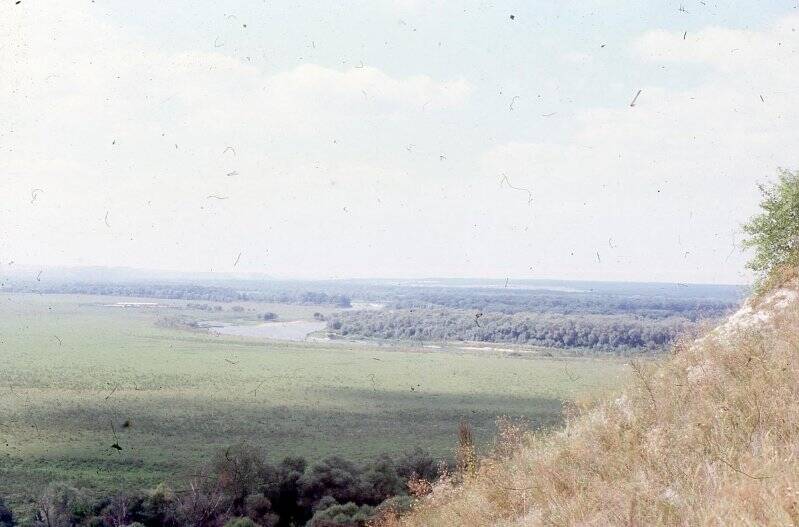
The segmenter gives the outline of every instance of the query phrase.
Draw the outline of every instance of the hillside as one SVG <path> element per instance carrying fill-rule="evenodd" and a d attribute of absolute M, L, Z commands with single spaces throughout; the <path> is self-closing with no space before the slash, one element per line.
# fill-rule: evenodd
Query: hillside
<path fill-rule="evenodd" d="M 574 412 L 562 429 L 549 435 L 527 436 L 515 441 L 511 432 L 494 455 L 480 461 L 462 473 L 443 478 L 405 517 L 385 519 L 384 526 L 467 526 L 592 525 L 796 525 L 799 521 L 799 300 L 799 280 L 795 275 L 781 286 L 748 300 L 736 314 L 701 338 L 677 345 L 669 358 L 657 364 L 634 363 L 635 380 L 617 397 Z"/>

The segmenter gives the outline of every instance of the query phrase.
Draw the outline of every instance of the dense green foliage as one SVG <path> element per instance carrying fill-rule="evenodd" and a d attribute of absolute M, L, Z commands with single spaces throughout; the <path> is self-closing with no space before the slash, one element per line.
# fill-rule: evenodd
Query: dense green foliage
<path fill-rule="evenodd" d="M 411 309 L 444 307 L 510 314 L 525 312 L 573 315 L 598 314 L 626 314 L 655 319 L 662 319 L 678 316 L 694 321 L 704 318 L 716 318 L 728 313 L 737 303 L 726 299 L 695 297 L 646 296 L 630 294 L 561 293 L 549 291 L 468 289 L 441 289 L 419 289 L 406 293 L 389 304 L 394 309 Z"/>
<path fill-rule="evenodd" d="M 775 270 L 786 267 L 796 267 L 799 263 L 799 171 L 793 172 L 780 170 L 776 184 L 760 186 L 763 197 L 760 205 L 762 212 L 751 219 L 743 228 L 749 236 L 744 245 L 753 249 L 755 254 L 747 266 L 757 273 L 761 280 L 767 277 Z"/>
<path fill-rule="evenodd" d="M 114 494 L 104 494 L 58 482 L 49 484 L 37 499 L 30 518 L 24 518 L 25 523 L 37 527 L 113 527 L 137 525 L 144 527 L 283 527 L 307 525 L 313 527 L 361 527 L 380 510 L 408 508 L 410 501 L 407 490 L 410 478 L 432 481 L 438 476 L 438 465 L 430 454 L 417 448 L 396 459 L 384 454 L 372 462 L 360 465 L 334 456 L 309 466 L 303 458 L 290 457 L 271 465 L 259 449 L 241 443 L 218 452 L 210 463 L 181 489 L 173 491 L 162 484 L 149 491 L 125 491 Z M 15 526 L 13 516 L 0 499 L 0 527 Z"/>
<path fill-rule="evenodd" d="M 528 313 L 512 314 L 472 312 L 449 309 L 413 309 L 409 310 L 394 310 L 337 312 L 328 318 L 328 330 L 346 337 L 393 339 L 410 339 L 428 341 L 470 341 L 524 344 L 558 348 L 579 348 L 608 351 L 641 350 L 662 350 L 693 324 L 683 318 L 647 319 L 630 315 L 571 315 Z"/>
<path fill-rule="evenodd" d="M 317 511 L 308 523 L 308 527 L 336 527 L 361 526 L 366 525 L 367 521 L 373 516 L 375 509 L 368 505 L 363 505 L 359 506 L 352 502 L 344 504 L 333 503 Z"/>
<path fill-rule="evenodd" d="M 77 294 L 184 300 L 225 302 L 242 301 L 251 301 L 309 305 L 328 305 L 345 308 L 350 307 L 350 298 L 345 295 L 311 291 L 299 291 L 291 290 L 275 292 L 251 290 L 241 291 L 231 287 L 181 284 L 132 283 L 128 284 L 110 283 L 60 283 L 41 285 L 33 283 L 7 284 L 0 289 L 3 292 L 33 292 L 49 294 Z"/>

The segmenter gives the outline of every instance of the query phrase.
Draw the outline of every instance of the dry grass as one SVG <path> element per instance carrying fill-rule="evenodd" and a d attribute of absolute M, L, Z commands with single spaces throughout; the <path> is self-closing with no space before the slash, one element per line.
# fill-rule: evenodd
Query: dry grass
<path fill-rule="evenodd" d="M 383 527 L 578 525 L 586 526 L 699 525 L 799 525 L 799 303 L 793 294 L 791 303 L 783 302 L 755 324 L 729 325 L 694 342 L 677 345 L 671 357 L 658 364 L 635 364 L 635 380 L 620 397 L 578 410 L 561 431 L 551 435 L 529 436 L 509 455 L 500 448 L 494 457 L 480 460 L 474 470 L 443 479 L 404 516 L 385 519 Z"/>

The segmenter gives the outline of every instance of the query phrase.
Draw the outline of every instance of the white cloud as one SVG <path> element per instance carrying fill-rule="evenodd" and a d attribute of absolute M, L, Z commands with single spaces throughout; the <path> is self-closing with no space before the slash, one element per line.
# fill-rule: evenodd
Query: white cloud
<path fill-rule="evenodd" d="M 102 264 L 229 271 L 236 254 L 244 253 L 237 270 L 310 275 L 490 275 L 736 281 L 742 258 L 731 250 L 733 227 L 753 212 L 757 181 L 771 176 L 777 166 L 799 167 L 794 137 L 799 124 L 799 97 L 793 77 L 799 66 L 793 16 L 762 32 L 711 28 L 691 34 L 650 32 L 632 45 L 640 61 L 668 64 L 672 80 L 684 76 L 686 90 L 645 85 L 635 107 L 595 108 L 577 114 L 561 112 L 545 121 L 559 127 L 556 133 L 521 122 L 523 105 L 493 113 L 490 98 L 476 102 L 472 93 L 492 93 L 489 80 L 475 88 L 461 77 L 395 76 L 375 67 L 341 69 L 310 63 L 275 72 L 220 52 L 230 49 L 182 50 L 163 47 L 93 15 L 86 3 L 24 3 L 0 22 L 0 96 L 0 223 L 0 261 Z M 495 137 L 512 138 L 485 153 L 480 146 Z M 533 192 L 532 207 L 525 192 L 500 182 L 504 173 L 513 186 Z M 554 75 L 533 82 L 558 84 L 564 80 Z M 522 132 L 551 140 L 519 140 Z M 32 188 L 45 190 L 31 205 Z M 515 94 L 540 88 L 521 84 Z"/>
<path fill-rule="evenodd" d="M 388 5 L 395 11 L 399 13 L 416 13 L 423 10 L 430 10 L 439 8 L 446 5 L 445 0 L 388 0 Z"/>
<path fill-rule="evenodd" d="M 605 276 L 628 276 L 633 269 L 641 269 L 640 276 L 653 279 L 734 280 L 744 257 L 731 245 L 742 236 L 737 228 L 752 212 L 757 199 L 756 183 L 773 177 L 776 167 L 799 168 L 799 155 L 795 147 L 795 130 L 799 128 L 799 93 L 795 89 L 795 71 L 799 70 L 799 17 L 788 17 L 765 31 L 746 31 L 710 28 L 691 36 L 660 31 L 648 32 L 633 44 L 643 61 L 670 61 L 677 76 L 683 63 L 702 63 L 710 66 L 698 87 L 676 91 L 645 85 L 635 107 L 599 108 L 579 113 L 575 134 L 567 142 L 512 143 L 497 147 L 484 158 L 486 175 L 506 174 L 515 185 L 533 190 L 537 222 L 557 231 L 559 236 L 537 230 L 533 235 L 537 245 L 549 247 L 540 264 L 555 276 L 564 256 L 575 250 L 575 262 L 586 273 L 596 273 L 600 268 L 595 251 L 605 255 L 600 266 Z"/>
<path fill-rule="evenodd" d="M 170 52 L 154 47 L 145 39 L 109 25 L 88 14 L 84 4 L 42 5 L 31 3 L 24 12 L 18 11 L 0 21 L 0 30 L 11 37 L 11 42 L 0 48 L 0 75 L 4 79 L 3 106 L 8 116 L 24 122 L 32 112 L 36 118 L 47 119 L 50 113 L 76 113 L 83 110 L 90 119 L 111 112 L 114 118 L 135 120 L 151 116 L 163 119 L 162 102 L 169 108 L 177 107 L 186 119 L 210 119 L 217 126 L 234 122 L 268 127 L 283 131 L 297 126 L 296 120 L 330 123 L 356 115 L 385 116 L 418 111 L 456 108 L 466 102 L 471 88 L 463 79 L 439 81 L 425 75 L 395 78 L 374 67 L 353 68 L 341 71 L 313 64 L 302 64 L 288 71 L 267 74 L 247 61 L 217 52 Z"/>
<path fill-rule="evenodd" d="M 277 73 L 265 72 L 246 61 L 215 51 L 171 51 L 153 46 L 145 37 L 129 34 L 90 15 L 85 3 L 39 4 L 31 2 L 0 21 L 0 33 L 12 37 L 0 49 L 0 149 L 0 193 L 8 198 L 0 207 L 0 261 L 99 264 L 196 269 L 228 268 L 230 253 L 245 252 L 240 269 L 320 275 L 361 271 L 372 264 L 352 265 L 352 258 L 366 258 L 365 240 L 383 247 L 387 265 L 402 266 L 401 247 L 381 235 L 426 203 L 432 207 L 436 197 L 414 196 L 419 183 L 390 161 L 356 160 L 351 151 L 373 140 L 374 130 L 406 127 L 420 118 L 457 109 L 469 100 L 470 86 L 462 79 L 438 81 L 424 74 L 396 78 L 375 67 L 351 68 L 343 71 L 308 63 Z M 322 250 L 331 257 L 324 261 L 297 255 L 307 250 Z M 32 188 L 43 189 L 35 203 L 30 203 Z M 403 142 L 395 147 L 405 153 Z"/>
<path fill-rule="evenodd" d="M 563 55 L 562 58 L 565 62 L 576 64 L 580 64 L 585 63 L 591 61 L 592 58 L 590 54 L 582 52 L 568 52 Z"/>
<path fill-rule="evenodd" d="M 796 52 L 799 41 L 799 15 L 791 15 L 782 18 L 771 27 L 761 31 L 723 28 L 719 27 L 709 27 L 694 33 L 683 33 L 660 30 L 648 32 L 635 42 L 634 49 L 643 60 L 661 62 L 685 62 L 705 64 L 727 73 L 741 72 L 751 67 L 770 70 L 771 74 L 790 73 L 783 70 L 791 65 L 795 65 L 799 59 Z M 788 78 L 780 75 L 784 80 Z"/>
<path fill-rule="evenodd" d="M 375 67 L 352 68 L 344 72 L 333 70 L 310 64 L 305 64 L 289 72 L 279 74 L 270 79 L 269 85 L 274 86 L 274 90 L 299 99 L 311 97 L 317 102 L 321 96 L 326 101 L 342 103 L 354 106 L 362 106 L 363 98 L 397 108 L 408 106 L 419 108 L 425 106 L 431 109 L 452 108 L 462 105 L 467 99 L 470 89 L 468 84 L 463 80 L 448 82 L 435 82 L 429 76 L 420 75 L 396 80 Z"/>

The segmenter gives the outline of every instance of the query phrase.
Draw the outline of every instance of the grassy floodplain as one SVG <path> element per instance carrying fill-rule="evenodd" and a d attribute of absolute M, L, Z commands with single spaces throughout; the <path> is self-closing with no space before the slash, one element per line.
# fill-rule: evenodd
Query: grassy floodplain
<path fill-rule="evenodd" d="M 621 385 L 628 370 L 621 360 L 531 358 L 492 353 L 433 350 L 416 345 L 390 346 L 340 342 L 278 342 L 217 335 L 158 325 L 156 320 L 179 313 L 200 319 L 254 318 L 256 312 L 275 311 L 284 319 L 308 317 L 331 308 L 308 306 L 247 305 L 245 314 L 228 311 L 214 314 L 186 308 L 187 302 L 157 300 L 159 307 L 109 307 L 117 301 L 148 301 L 97 296 L 0 294 L 0 474 L 7 496 L 19 503 L 50 481 L 62 480 L 97 489 L 147 487 L 163 481 L 179 484 L 219 447 L 243 441 L 259 445 L 274 459 L 293 454 L 313 460 L 335 453 L 354 460 L 366 460 L 382 452 L 397 453 L 419 446 L 443 456 L 451 454 L 460 418 L 469 419 L 481 444 L 489 444 L 498 415 L 522 416 L 538 427 L 559 422 L 562 401 L 596 395 Z M 110 447 L 118 442 L 121 452 Z"/>

